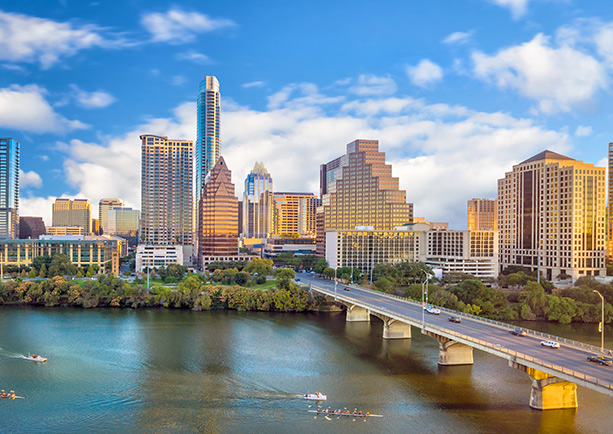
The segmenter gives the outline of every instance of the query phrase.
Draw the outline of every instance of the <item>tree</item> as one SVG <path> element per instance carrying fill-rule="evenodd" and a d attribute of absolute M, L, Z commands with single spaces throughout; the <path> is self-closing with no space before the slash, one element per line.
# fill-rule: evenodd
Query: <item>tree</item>
<path fill-rule="evenodd" d="M 306 254 L 308 255 L 304 255 L 299 258 L 301 261 L 302 267 L 309 270 L 313 268 L 319 259 L 316 255 L 312 255 Z"/>
<path fill-rule="evenodd" d="M 250 279 L 250 274 L 244 271 L 240 271 L 234 275 L 234 282 L 241 286 L 246 284 Z"/>
<path fill-rule="evenodd" d="M 260 275 L 264 275 L 264 276 L 272 274 L 272 269 L 273 261 L 269 259 L 261 258 L 254 258 L 248 262 L 244 269 L 247 273 L 251 273 Z"/>
<path fill-rule="evenodd" d="M 316 262 L 313 268 L 314 273 L 322 274 L 327 267 L 328 269 L 328 264 L 326 260 L 322 258 L 321 258 L 316 261 Z"/>
<path fill-rule="evenodd" d="M 376 288 L 381 291 L 388 293 L 394 293 L 394 291 L 397 286 L 397 285 L 396 281 L 391 278 L 386 278 L 388 277 L 380 276 L 375 283 Z"/>
<path fill-rule="evenodd" d="M 33 267 L 30 271 L 28 276 L 31 278 L 35 278 L 37 275 L 36 271 Z"/>
<path fill-rule="evenodd" d="M 94 276 L 95 272 L 94 268 L 91 264 L 88 268 L 86 275 L 86 277 L 90 277 Z"/>
<path fill-rule="evenodd" d="M 44 278 L 47 276 L 47 268 L 45 264 L 43 263 L 40 268 L 39 277 Z"/>
<path fill-rule="evenodd" d="M 295 271 L 290 268 L 280 268 L 275 271 L 275 275 L 277 283 L 278 288 L 288 289 L 290 286 L 290 282 L 295 276 Z"/>
<path fill-rule="evenodd" d="M 327 277 L 331 279 L 334 278 L 334 277 L 336 273 L 334 269 L 330 268 L 326 268 L 323 270 L 323 274 Z"/>

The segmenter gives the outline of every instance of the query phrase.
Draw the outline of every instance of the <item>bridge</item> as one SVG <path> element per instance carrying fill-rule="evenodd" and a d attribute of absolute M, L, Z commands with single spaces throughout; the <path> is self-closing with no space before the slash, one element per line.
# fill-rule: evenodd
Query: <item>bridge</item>
<path fill-rule="evenodd" d="M 311 291 L 325 296 L 327 300 L 346 306 L 346 321 L 370 321 L 371 314 L 383 320 L 383 339 L 411 339 L 411 327 L 418 327 L 422 333 L 435 339 L 439 342 L 438 364 L 447 366 L 473 364 L 473 348 L 507 359 L 510 367 L 523 371 L 532 378 L 530 406 L 538 410 L 572 408 L 577 408 L 577 384 L 613 397 L 613 367 L 587 362 L 587 355 L 604 355 L 599 347 L 526 329 L 527 337 L 514 336 L 508 332 L 518 327 L 512 325 L 441 308 L 442 315 L 432 315 L 424 312 L 422 304 L 411 300 L 351 285 L 349 292 L 344 289 L 348 286 L 339 283 L 335 291 L 334 282 L 317 279 L 313 276 L 303 273 L 297 277 L 309 286 Z M 539 343 L 544 340 L 554 340 L 560 343 L 560 349 L 545 348 Z M 460 324 L 448 321 L 450 315 L 462 318 Z"/>

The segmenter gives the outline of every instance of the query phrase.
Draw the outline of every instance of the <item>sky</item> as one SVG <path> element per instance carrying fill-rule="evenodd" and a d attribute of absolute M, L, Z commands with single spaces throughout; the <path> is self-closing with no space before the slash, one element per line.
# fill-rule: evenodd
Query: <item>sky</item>
<path fill-rule="evenodd" d="M 283 0 L 188 1 L 128 0 L 32 0 L 25 2 L 0 0 L 0 137 L 12 137 L 21 143 L 20 215 L 42 216 L 51 225 L 51 205 L 56 197 L 88 198 L 96 210 L 100 198 L 122 198 L 128 205 L 140 210 L 140 134 L 153 134 L 195 141 L 197 85 L 207 75 L 215 75 L 220 82 L 222 154 L 232 172 L 237 196 L 242 197 L 244 180 L 256 161 L 262 161 L 273 177 L 275 191 L 319 192 L 319 165 L 345 153 L 347 144 L 356 139 L 376 139 L 418 216 L 430 221 L 449 222 L 452 229 L 466 229 L 466 202 L 472 198 L 496 198 L 497 180 L 522 161 L 546 149 L 604 167 L 611 131 L 613 60 L 613 9 L 608 1 L 550 0 L 361 1 Z"/>

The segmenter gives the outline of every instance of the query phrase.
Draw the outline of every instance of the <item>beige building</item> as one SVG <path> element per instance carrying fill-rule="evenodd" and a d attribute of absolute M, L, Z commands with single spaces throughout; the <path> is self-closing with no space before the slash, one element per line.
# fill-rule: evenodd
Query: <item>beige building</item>
<path fill-rule="evenodd" d="M 514 166 L 512 171 L 506 173 L 504 178 L 498 180 L 498 202 L 499 260 L 501 269 L 513 265 L 520 265 L 535 270 L 539 268 L 550 281 L 564 274 L 577 278 L 584 276 L 602 276 L 606 275 L 605 260 L 605 218 L 606 214 L 605 199 L 605 168 L 596 167 L 550 151 L 545 151 Z"/>
<path fill-rule="evenodd" d="M 141 211 L 126 207 L 118 207 L 108 210 L 107 217 L 107 224 L 105 233 L 122 236 L 137 236 L 138 234 L 140 218 L 140 212 Z"/>
<path fill-rule="evenodd" d="M 607 220 L 607 256 L 609 259 L 613 259 L 613 143 L 609 143 L 608 148 L 608 197 Z"/>
<path fill-rule="evenodd" d="M 83 228 L 85 234 L 90 234 L 92 231 L 91 227 L 92 223 L 92 215 L 91 206 L 88 199 L 77 199 L 73 200 L 61 198 L 57 198 L 52 207 L 52 226 L 57 227 L 63 226 L 68 227 L 78 226 Z"/>
<path fill-rule="evenodd" d="M 316 226 L 315 222 L 316 210 L 320 200 L 311 193 L 299 193 L 277 192 L 273 194 L 272 226 L 271 235 L 283 236 L 290 235 L 308 235 L 314 237 L 316 233 Z"/>
<path fill-rule="evenodd" d="M 468 201 L 467 208 L 467 230 L 475 231 L 478 230 L 497 230 L 497 201 L 488 199 L 473 199 Z"/>
<path fill-rule="evenodd" d="M 72 235 L 79 236 L 86 235 L 82 227 L 78 226 L 72 226 L 68 227 L 60 226 L 50 226 L 46 228 L 46 235 L 59 236 Z"/>
<path fill-rule="evenodd" d="M 116 207 L 120 208 L 124 207 L 124 201 L 120 199 L 116 198 L 104 198 L 99 201 L 98 221 L 99 219 L 99 228 L 102 233 L 108 233 L 108 211 Z"/>

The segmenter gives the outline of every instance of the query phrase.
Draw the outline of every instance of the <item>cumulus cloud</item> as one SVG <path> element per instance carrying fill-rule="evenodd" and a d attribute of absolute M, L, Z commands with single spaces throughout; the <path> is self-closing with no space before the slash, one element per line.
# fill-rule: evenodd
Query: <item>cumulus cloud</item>
<path fill-rule="evenodd" d="M 417 86 L 422 87 L 427 87 L 440 81 L 443 76 L 443 71 L 441 67 L 428 59 L 422 59 L 417 66 L 409 66 L 406 71 L 412 83 Z"/>
<path fill-rule="evenodd" d="M 548 37 L 538 33 L 530 42 L 504 49 L 491 56 L 480 52 L 473 52 L 474 72 L 479 79 L 494 82 L 499 88 L 508 88 L 516 90 L 521 94 L 538 102 L 538 109 L 544 113 L 569 112 L 574 106 L 589 103 L 598 92 L 608 88 L 608 78 L 605 68 L 593 57 L 567 44 L 552 48 Z"/>
<path fill-rule="evenodd" d="M 42 186 L 42 179 L 39 174 L 33 171 L 25 172 L 20 169 L 20 173 L 19 177 L 20 183 L 20 188 L 24 188 L 31 187 L 38 188 Z"/>
<path fill-rule="evenodd" d="M 581 125 L 579 126 L 578 126 L 575 132 L 575 136 L 579 137 L 583 137 L 590 136 L 592 133 L 592 127 L 590 126 L 585 126 Z"/>
<path fill-rule="evenodd" d="M 358 77 L 357 83 L 353 86 L 349 88 L 349 91 L 359 96 L 391 95 L 396 92 L 397 86 L 395 82 L 392 78 L 373 75 L 371 74 L 363 74 Z"/>
<path fill-rule="evenodd" d="M 46 90 L 36 85 L 28 85 L 24 86 L 12 85 L 8 87 L 0 89 L 0 127 L 8 128 L 18 130 L 39 133 L 62 133 L 73 130 L 86 128 L 88 126 L 77 120 L 69 120 L 57 113 L 48 102 L 45 97 Z"/>
<path fill-rule="evenodd" d="M 470 41 L 472 37 L 473 33 L 472 31 L 470 32 L 456 32 L 452 33 L 442 40 L 443 43 L 450 44 L 464 44 Z"/>
<path fill-rule="evenodd" d="M 52 206 L 56 198 L 55 196 L 42 197 L 30 196 L 20 196 L 19 213 L 22 216 L 31 216 L 42 217 L 46 226 L 52 226 Z"/>
<path fill-rule="evenodd" d="M 511 11 L 511 13 L 514 19 L 518 19 L 525 14 L 527 10 L 528 0 L 489 0 L 494 3 Z"/>
<path fill-rule="evenodd" d="M 85 91 L 81 89 L 76 85 L 72 84 L 71 87 L 71 95 L 79 106 L 85 108 L 104 108 L 116 101 L 115 97 L 106 92 L 101 90 L 90 92 Z"/>
<path fill-rule="evenodd" d="M 186 60 L 197 64 L 204 65 L 211 64 L 212 62 L 210 58 L 205 54 L 193 51 L 189 51 L 185 52 L 179 53 L 176 56 L 177 60 Z"/>
<path fill-rule="evenodd" d="M 266 83 L 263 81 L 252 81 L 254 82 L 245 83 L 241 86 L 244 88 L 250 88 L 255 87 L 259 88 L 264 86 Z"/>
<path fill-rule="evenodd" d="M 200 33 L 211 32 L 220 29 L 237 26 L 232 20 L 226 19 L 215 19 L 203 14 L 196 12 L 187 12 L 177 7 L 173 7 L 164 13 L 154 12 L 144 14 L 141 18 L 141 23 L 145 29 L 151 33 L 153 41 L 177 43 L 183 43 L 188 42 L 194 39 L 196 34 Z"/>

